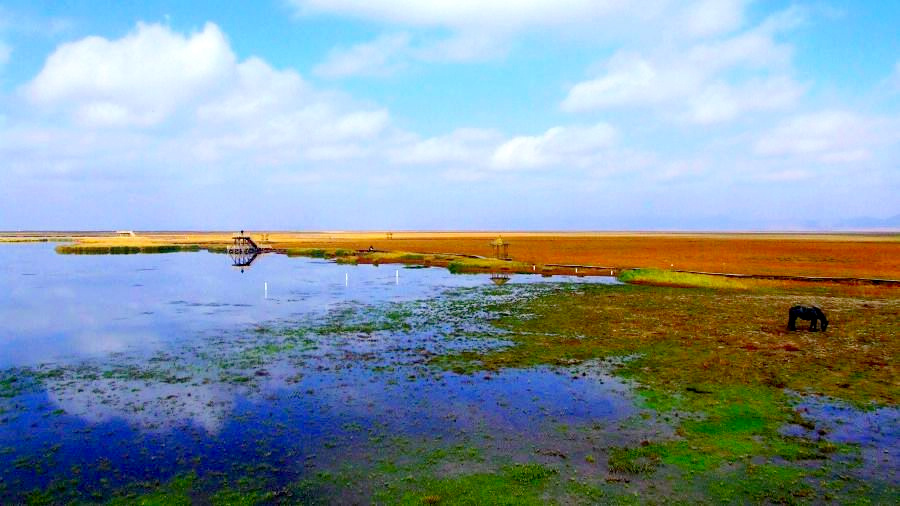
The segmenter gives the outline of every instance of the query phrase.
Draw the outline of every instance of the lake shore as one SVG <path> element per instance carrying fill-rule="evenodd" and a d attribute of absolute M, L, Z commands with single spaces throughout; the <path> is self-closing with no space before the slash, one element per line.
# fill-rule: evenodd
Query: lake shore
<path fill-rule="evenodd" d="M 261 245 L 298 254 L 321 251 L 330 256 L 345 257 L 344 261 L 393 262 L 446 266 L 455 261 L 476 272 L 498 268 L 521 273 L 575 274 L 604 275 L 634 268 L 748 275 L 763 277 L 806 277 L 900 279 L 900 233 L 782 233 L 555 232 L 262 232 L 248 233 Z M 60 251 L 73 253 L 156 252 L 204 249 L 222 252 L 231 242 L 232 232 L 135 232 L 135 236 L 118 236 L 114 233 L 60 232 L 0 233 L 0 242 L 35 241 L 57 241 L 72 245 Z M 496 265 L 492 262 L 466 262 L 467 257 L 494 257 L 490 242 L 499 236 L 509 244 L 510 263 Z M 365 254 L 370 247 L 378 252 L 377 256 Z M 410 255 L 431 255 L 419 259 Z"/>

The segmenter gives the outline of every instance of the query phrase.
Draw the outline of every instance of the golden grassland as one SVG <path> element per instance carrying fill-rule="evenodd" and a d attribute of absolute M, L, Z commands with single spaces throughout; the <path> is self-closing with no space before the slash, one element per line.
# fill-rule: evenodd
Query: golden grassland
<path fill-rule="evenodd" d="M 372 246 L 375 250 L 407 254 L 455 254 L 488 257 L 492 254 L 490 241 L 500 235 L 510 244 L 509 253 L 512 259 L 525 265 L 547 266 L 551 264 L 604 266 L 616 269 L 639 268 L 745 274 L 900 279 L 900 233 L 868 234 L 674 233 L 602 232 L 394 232 L 390 240 L 384 232 L 255 232 L 250 236 L 267 246 L 279 249 L 365 250 Z M 59 232 L 55 234 L 0 234 L 0 242 L 31 240 L 73 241 L 83 250 L 121 247 L 151 249 L 165 246 L 220 250 L 231 242 L 232 232 L 138 232 L 135 237 L 120 237 L 110 233 L 96 234 Z"/>

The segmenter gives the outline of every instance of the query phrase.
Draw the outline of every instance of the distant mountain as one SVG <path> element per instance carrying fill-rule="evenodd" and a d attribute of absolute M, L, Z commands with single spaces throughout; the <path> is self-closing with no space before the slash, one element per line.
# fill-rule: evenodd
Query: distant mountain
<path fill-rule="evenodd" d="M 867 230 L 871 229 L 884 230 L 896 230 L 900 231 L 900 214 L 887 218 L 859 217 L 842 221 L 836 224 L 836 228 L 847 229 L 863 229 Z"/>

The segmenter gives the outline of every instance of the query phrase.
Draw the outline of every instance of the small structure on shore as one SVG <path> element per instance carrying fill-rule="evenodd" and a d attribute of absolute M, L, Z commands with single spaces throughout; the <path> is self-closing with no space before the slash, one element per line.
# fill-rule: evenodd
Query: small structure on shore
<path fill-rule="evenodd" d="M 249 235 L 244 235 L 243 229 L 240 234 L 235 234 L 232 238 L 232 244 L 227 247 L 227 254 L 231 257 L 233 267 L 240 268 L 242 272 L 246 268 L 250 267 L 256 259 L 263 251 Z"/>
<path fill-rule="evenodd" d="M 491 242 L 493 253 L 495 258 L 505 260 L 509 260 L 509 256 L 508 251 L 509 247 L 509 243 L 504 241 L 499 235 L 498 238 Z"/>
<path fill-rule="evenodd" d="M 491 281 L 496 285 L 500 286 L 506 284 L 511 278 L 511 274 L 501 272 L 491 273 L 490 277 Z"/>
<path fill-rule="evenodd" d="M 137 235 L 133 232 L 135 231 L 127 230 L 119 230 L 115 231 L 116 236 L 125 237 L 134 237 Z"/>

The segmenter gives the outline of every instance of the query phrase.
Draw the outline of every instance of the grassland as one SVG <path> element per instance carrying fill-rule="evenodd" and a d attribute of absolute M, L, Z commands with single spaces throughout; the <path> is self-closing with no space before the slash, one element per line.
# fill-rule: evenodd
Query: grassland
<path fill-rule="evenodd" d="M 513 260 L 557 273 L 574 273 L 574 267 L 567 268 L 560 265 L 590 265 L 606 267 L 617 271 L 634 268 L 780 276 L 810 276 L 900 279 L 900 234 L 749 234 L 601 233 L 505 232 L 501 235 L 510 245 L 509 253 Z M 250 235 L 267 246 L 283 250 L 306 251 L 356 252 L 370 247 L 383 252 L 396 253 L 395 257 L 425 254 L 492 257 L 490 241 L 498 236 L 497 232 L 395 232 L 390 240 L 384 232 L 357 233 L 349 232 L 261 232 Z M 138 232 L 136 237 L 117 237 L 111 234 L 27 235 L 28 240 L 72 238 L 81 252 L 110 250 L 114 248 L 157 248 L 171 245 L 220 251 L 231 241 L 232 233 L 218 232 L 201 233 L 183 232 Z M 25 235 L 0 235 L 0 242 L 22 240 Z M 579 272 L 587 275 L 605 273 L 599 269 L 593 271 L 582 267 Z M 76 252 L 61 247 L 62 252 Z"/>
<path fill-rule="evenodd" d="M 795 407 L 800 395 L 846 403 L 865 410 L 898 405 L 900 346 L 895 325 L 900 321 L 900 290 L 883 290 L 868 296 L 847 292 L 847 287 L 785 288 L 750 286 L 687 288 L 656 286 L 588 286 L 549 294 L 518 304 L 493 308 L 506 316 L 495 323 L 506 331 L 510 346 L 497 350 L 465 352 L 433 358 L 433 363 L 459 373 L 589 363 L 598 359 L 616 362 L 618 374 L 638 382 L 644 405 L 676 424 L 676 439 L 646 441 L 641 446 L 613 448 L 606 457 L 608 472 L 630 476 L 629 481 L 657 486 L 662 476 L 674 477 L 679 485 L 665 493 L 672 499 L 720 502 L 804 503 L 829 501 L 894 502 L 898 497 L 896 477 L 867 475 L 865 471 L 852 477 L 854 447 L 830 443 L 825 436 L 831 428 L 818 426 Z M 786 308 L 800 301 L 826 307 L 835 325 L 825 333 L 785 331 Z M 818 438 L 785 437 L 783 429 L 792 425 L 818 431 Z M 705 280 L 672 278 L 676 285 L 708 285 Z M 642 501 L 665 498 L 644 494 Z"/>

